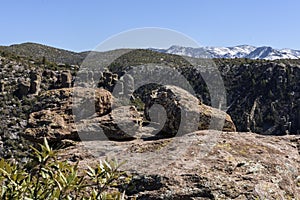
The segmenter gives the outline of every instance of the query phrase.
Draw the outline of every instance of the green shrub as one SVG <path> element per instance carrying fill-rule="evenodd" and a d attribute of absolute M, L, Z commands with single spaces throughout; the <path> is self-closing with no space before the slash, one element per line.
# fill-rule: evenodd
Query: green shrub
<path fill-rule="evenodd" d="M 20 166 L 12 162 L 7 161 L 3 159 L 0 160 L 0 199 L 24 199 L 28 200 L 61 199 L 85 199 L 89 200 L 104 199 L 124 199 L 124 193 L 119 192 L 116 187 L 127 181 L 129 181 L 128 178 L 120 179 L 126 175 L 118 170 L 120 166 L 115 160 L 109 161 L 108 160 L 100 162 L 96 167 L 88 167 L 88 169 L 82 173 L 78 170 L 78 163 L 74 165 L 70 164 L 66 161 L 61 161 L 57 160 L 57 152 L 51 149 L 45 139 L 39 151 L 37 148 L 31 147 L 33 151 L 31 161 L 25 166 Z"/>

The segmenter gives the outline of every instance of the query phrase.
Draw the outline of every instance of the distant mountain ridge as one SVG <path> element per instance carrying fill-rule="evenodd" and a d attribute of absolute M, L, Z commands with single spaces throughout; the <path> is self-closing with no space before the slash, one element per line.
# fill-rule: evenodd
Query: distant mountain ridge
<path fill-rule="evenodd" d="M 203 47 L 197 48 L 178 46 L 174 45 L 167 49 L 160 49 L 150 48 L 150 50 L 158 52 L 198 58 L 229 58 L 227 59 L 236 58 L 263 59 L 267 60 L 286 59 L 300 59 L 300 50 L 286 49 L 277 50 L 271 47 L 258 47 L 247 45 L 242 45 L 231 47 Z M 96 55 L 97 54 L 101 55 L 105 54 L 109 54 L 109 52 L 118 51 L 122 51 L 122 49 L 118 49 L 110 51 L 104 52 L 87 51 L 81 52 L 75 52 L 67 50 L 57 48 L 41 44 L 28 42 L 27 43 L 17 44 L 12 45 L 8 46 L 0 46 L 0 52 L 4 52 L 11 53 L 18 56 L 30 58 L 35 59 L 40 59 L 44 58 L 49 61 L 57 63 L 63 63 L 71 65 L 80 65 L 85 58 L 92 52 Z"/>
<path fill-rule="evenodd" d="M 57 48 L 41 44 L 28 42 L 26 43 L 19 44 L 15 44 L 8 46 L 0 46 L 0 51 L 14 54 L 19 56 L 24 57 L 35 59 L 40 59 L 44 57 L 46 60 L 57 63 L 63 63 L 72 65 L 73 64 L 80 64 L 88 54 L 90 52 L 81 52 L 79 53 L 62 49 Z"/>
<path fill-rule="evenodd" d="M 238 58 L 261 59 L 271 60 L 282 59 L 300 59 L 300 50 L 286 49 L 282 49 L 280 50 L 265 46 L 259 47 L 252 46 L 248 45 L 242 45 L 231 47 L 203 47 L 197 48 L 177 46 L 175 45 L 167 49 L 152 49 L 150 50 L 158 51 L 164 53 L 174 54 L 179 55 L 192 57 L 199 58 Z"/>

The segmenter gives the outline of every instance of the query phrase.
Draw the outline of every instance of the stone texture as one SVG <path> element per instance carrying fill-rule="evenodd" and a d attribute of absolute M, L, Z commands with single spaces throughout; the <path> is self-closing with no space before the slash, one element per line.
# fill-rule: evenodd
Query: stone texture
<path fill-rule="evenodd" d="M 115 74 L 107 70 L 103 72 L 100 80 L 99 81 L 98 85 L 99 87 L 103 87 L 104 89 L 108 89 L 107 90 L 112 92 L 112 89 L 113 91 L 115 85 L 118 80 L 118 74 Z"/>
<path fill-rule="evenodd" d="M 226 132 L 211 131 L 204 130 L 173 138 L 147 141 L 141 140 L 136 140 L 125 142 L 104 141 L 98 143 L 93 141 L 78 145 L 61 151 L 64 160 L 76 154 L 80 158 L 79 167 L 84 168 L 87 164 L 91 165 L 107 157 L 116 158 L 121 162 L 127 161 L 120 169 L 133 174 L 133 179 L 126 189 L 127 197 L 134 197 L 138 199 L 297 199 L 300 195 L 300 178 L 299 174 L 300 166 L 299 146 L 300 140 L 299 136 L 264 136 L 252 133 Z M 87 150 L 95 157 L 92 158 L 84 154 Z"/>
<path fill-rule="evenodd" d="M 91 119 L 83 120 L 76 124 L 77 129 L 81 140 L 87 141 L 92 140 L 108 140 L 106 139 L 120 141 L 136 139 L 135 134 L 139 131 L 141 118 L 140 118 L 139 114 L 134 107 L 130 106 L 125 106 L 123 107 L 115 108 L 112 113 L 101 117 L 96 117 Z"/>
<path fill-rule="evenodd" d="M 71 131 L 75 128 L 73 124 L 67 122 L 72 121 L 72 117 L 68 115 L 64 114 L 58 114 L 57 112 L 48 110 L 43 110 L 41 111 L 32 113 L 29 118 L 28 125 L 28 127 L 23 134 L 23 137 L 30 140 L 35 141 L 42 142 L 44 137 L 46 137 L 50 142 L 59 141 L 66 139 L 78 140 L 79 139 L 76 133 L 77 132 Z"/>
<path fill-rule="evenodd" d="M 68 69 L 67 71 L 63 71 L 61 74 L 61 86 L 64 88 L 70 88 L 72 84 L 72 76 L 70 71 Z"/>
<path fill-rule="evenodd" d="M 22 98 L 24 96 L 28 95 L 30 88 L 30 83 L 26 81 L 22 81 L 24 80 L 20 81 L 17 88 L 18 88 L 15 92 L 16 96 L 19 96 L 17 97 Z"/>
<path fill-rule="evenodd" d="M 41 75 L 37 72 L 32 71 L 30 75 L 30 94 L 34 94 L 37 95 L 40 91 L 41 82 L 42 78 L 41 80 Z"/>
<path fill-rule="evenodd" d="M 189 133 L 197 130 L 212 129 L 219 129 L 225 131 L 236 131 L 235 126 L 231 119 L 229 115 L 219 110 L 205 105 L 200 103 L 198 99 L 188 92 L 182 89 L 175 86 L 163 86 L 150 97 L 145 106 L 145 115 L 148 119 L 155 123 L 160 123 L 165 122 L 165 123 L 158 135 L 162 135 L 166 137 L 172 137 L 179 134 L 179 135 Z M 161 108 L 157 107 L 157 110 L 153 112 L 152 117 L 149 116 L 149 109 L 154 105 L 158 105 L 162 106 Z M 164 109 L 165 113 L 161 112 L 162 109 Z"/>
<path fill-rule="evenodd" d="M 22 136 L 30 140 L 42 142 L 45 136 L 50 142 L 59 141 L 67 139 L 74 140 L 126 140 L 130 140 L 135 139 L 135 135 L 139 130 L 142 120 L 142 119 L 134 106 L 123 106 L 112 109 L 113 98 L 110 92 L 103 89 L 73 88 L 64 88 L 51 90 L 39 96 L 40 106 L 36 109 L 40 111 L 31 113 L 29 117 L 27 128 Z M 76 95 L 76 100 L 72 99 Z"/>
<path fill-rule="evenodd" d="M 111 93 L 103 89 L 70 88 L 65 88 L 61 89 L 56 89 L 45 92 L 38 97 L 38 103 L 36 106 L 37 111 L 30 114 L 27 128 L 23 134 L 22 134 L 25 138 L 36 141 L 42 141 L 44 136 L 50 141 L 59 141 L 63 139 L 68 139 L 79 140 L 74 121 L 73 111 L 77 109 L 82 110 L 82 113 L 76 113 L 82 117 L 89 117 L 93 115 L 100 116 L 108 114 L 111 109 L 112 98 Z M 86 102 L 91 110 L 85 110 L 80 103 Z M 78 98 L 73 102 L 72 99 L 75 89 Z M 90 105 L 90 101 L 92 98 L 94 104 Z"/>
<path fill-rule="evenodd" d="M 22 135 L 31 140 L 41 141 L 45 135 L 51 141 L 59 141 L 63 139 L 84 140 L 103 140 L 107 139 L 114 140 L 130 140 L 143 136 L 153 137 L 156 132 L 151 128 L 152 132 L 147 131 L 141 134 L 141 127 L 143 120 L 140 114 L 134 106 L 123 106 L 114 104 L 114 108 L 112 108 L 114 101 L 111 93 L 104 89 L 98 89 L 78 88 L 66 88 L 50 90 L 42 94 L 38 98 L 39 103 L 36 107 L 36 112 L 31 113 L 29 117 L 28 127 Z M 169 137 L 173 137 L 192 132 L 199 129 L 208 129 L 211 117 L 215 117 L 219 121 L 222 117 L 226 117 L 223 130 L 230 131 L 235 131 L 234 126 L 229 116 L 222 112 L 205 105 L 197 104 L 198 100 L 194 97 L 186 92 L 178 88 L 168 87 L 167 91 L 172 93 L 167 94 L 167 98 L 161 98 L 166 93 L 162 88 L 153 102 L 160 104 L 165 107 L 168 112 L 168 120 L 158 136 Z M 178 114 L 184 110 L 186 119 L 180 120 Z M 181 122 L 180 129 L 179 134 L 177 134 L 178 127 Z M 163 121 L 157 118 L 158 122 Z"/>

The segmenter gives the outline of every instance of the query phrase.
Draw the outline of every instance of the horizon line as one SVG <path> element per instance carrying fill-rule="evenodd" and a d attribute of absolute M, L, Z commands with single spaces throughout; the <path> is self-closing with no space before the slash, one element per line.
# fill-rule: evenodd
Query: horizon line
<path fill-rule="evenodd" d="M 270 45 L 259 45 L 259 46 L 247 44 L 242 44 L 226 46 L 210 45 L 201 46 L 197 47 L 186 46 L 176 45 L 175 44 L 166 48 L 156 47 L 133 47 L 135 48 L 130 47 L 126 48 L 127 47 L 122 47 L 114 49 L 108 49 L 104 51 L 99 51 L 97 52 L 103 52 L 121 49 L 154 49 L 165 50 L 170 48 L 174 46 L 181 47 L 197 49 L 198 48 L 229 48 L 245 46 L 253 47 L 257 48 L 264 47 L 269 47 L 276 50 L 283 50 L 288 49 L 298 51 L 300 51 L 300 49 L 295 49 L 287 47 L 281 48 L 276 48 Z M 41 45 L 53 48 L 59 49 L 76 53 L 79 53 L 91 51 L 97 51 L 96 49 L 97 48 L 91 49 L 81 50 L 79 51 L 66 48 L 62 47 L 59 47 L 54 45 L 41 43 L 33 41 L 27 41 L 18 43 L 3 44 L 5 45 L 0 44 L 0 47 L 8 47 L 16 45 L 29 44 L 34 44 Z"/>

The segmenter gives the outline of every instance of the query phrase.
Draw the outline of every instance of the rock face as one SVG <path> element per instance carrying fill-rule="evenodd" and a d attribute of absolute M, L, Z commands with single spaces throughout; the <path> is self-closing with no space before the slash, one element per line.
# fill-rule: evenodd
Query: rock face
<path fill-rule="evenodd" d="M 32 94 L 33 94 L 37 95 L 40 91 L 41 81 L 41 75 L 39 73 L 35 72 L 31 72 L 30 77 L 30 91 L 28 91 Z"/>
<path fill-rule="evenodd" d="M 63 114 L 58 114 L 57 112 L 49 110 L 43 110 L 41 111 L 32 113 L 29 118 L 28 125 L 29 128 L 26 129 L 23 135 L 26 138 L 30 140 L 35 141 L 42 142 L 44 137 L 45 137 L 51 142 L 64 140 L 65 139 L 78 140 L 78 136 L 76 134 L 72 133 L 72 131 L 75 127 L 71 125 L 71 124 L 67 122 L 73 119 L 69 115 Z"/>
<path fill-rule="evenodd" d="M 18 88 L 15 93 L 16 93 L 16 97 L 17 95 L 19 98 L 23 98 L 21 97 L 25 96 L 29 93 L 30 87 L 30 83 L 26 81 L 22 81 L 24 80 L 20 81 L 17 88 Z"/>
<path fill-rule="evenodd" d="M 67 88 L 71 87 L 72 83 L 72 76 L 70 72 L 71 71 L 63 71 L 61 74 L 61 85 L 63 88 Z"/>
<path fill-rule="evenodd" d="M 87 164 L 97 163 L 97 159 L 105 159 L 106 156 L 118 158 L 119 161 L 127 161 L 120 169 L 133 173 L 133 180 L 128 186 L 126 192 L 127 196 L 136 197 L 136 199 L 297 199 L 300 195 L 300 161 L 299 150 L 300 138 L 296 136 L 264 136 L 252 133 L 242 133 L 234 132 L 230 133 L 204 130 L 177 137 L 166 139 L 147 141 L 136 140 L 128 142 L 117 143 L 112 141 L 105 141 L 102 143 L 95 143 L 91 142 L 84 145 L 80 145 L 61 151 L 66 157 L 76 155 L 81 158 L 78 165 L 83 167 Z M 82 154 L 88 150 L 96 157 L 92 158 Z"/>
<path fill-rule="evenodd" d="M 98 86 L 101 87 L 102 87 L 110 91 L 112 91 L 116 82 L 118 81 L 118 74 L 115 74 L 109 71 L 104 71 L 102 74 L 102 76 L 100 80 L 99 81 Z"/>
<path fill-rule="evenodd" d="M 116 108 L 112 111 L 113 97 L 109 91 L 102 89 L 72 88 L 64 88 L 62 89 L 56 89 L 45 92 L 38 97 L 39 104 L 36 105 L 36 112 L 31 113 L 29 117 L 27 128 L 22 136 L 30 140 L 41 142 L 43 141 L 43 137 L 45 137 L 51 142 L 58 142 L 66 139 L 73 140 L 115 140 L 119 141 L 135 139 L 135 134 L 139 130 L 142 119 L 136 109 L 132 106 L 124 106 Z M 76 96 L 76 100 L 72 99 Z"/>
<path fill-rule="evenodd" d="M 36 107 L 37 112 L 34 112 L 30 114 L 27 128 L 23 134 L 22 134 L 25 138 L 36 141 L 42 141 L 44 136 L 50 141 L 59 141 L 65 139 L 79 140 L 79 139 L 74 121 L 74 117 L 72 113 L 73 110 L 76 109 L 76 105 L 73 104 L 72 97 L 74 93 L 74 90 L 76 90 L 76 94 L 81 97 L 75 102 L 85 102 L 93 98 L 94 100 L 94 107 L 93 112 L 86 111 L 83 109 L 81 113 L 77 113 L 80 115 L 86 117 L 96 114 L 97 116 L 101 116 L 105 115 L 109 113 L 111 109 L 112 99 L 112 95 L 107 91 L 103 89 L 97 89 L 71 88 L 65 88 L 61 89 L 56 89 L 48 91 L 42 94 L 38 98 L 38 103 Z"/>
<path fill-rule="evenodd" d="M 130 106 L 122 107 L 113 110 L 113 112 L 101 117 L 96 117 L 92 119 L 84 120 L 80 121 L 76 126 L 81 140 L 85 141 L 102 140 L 106 140 L 123 141 L 136 139 L 135 135 L 140 130 L 139 121 L 139 114 L 134 107 Z"/>
<path fill-rule="evenodd" d="M 166 137 L 172 137 L 178 134 L 185 134 L 199 130 L 210 129 L 214 129 L 226 131 L 236 131 L 236 128 L 229 115 L 219 110 L 205 105 L 200 103 L 198 99 L 188 92 L 182 89 L 175 86 L 164 86 L 154 93 L 148 101 L 145 106 L 145 115 L 148 116 L 148 119 L 156 123 L 160 123 L 165 122 L 165 123 L 158 135 L 162 135 Z M 149 110 L 154 105 L 159 105 L 163 108 L 159 108 L 151 114 L 152 116 L 149 117 Z M 164 109 L 166 113 L 161 112 L 162 109 Z"/>
<path fill-rule="evenodd" d="M 124 106 L 116 105 L 110 92 L 106 90 L 102 89 L 72 88 L 63 88 L 48 91 L 38 96 L 36 108 L 36 112 L 30 114 L 27 128 L 22 135 L 26 138 L 31 140 L 40 141 L 45 137 L 50 141 L 60 141 L 65 139 L 78 140 L 130 140 L 137 138 L 141 132 L 142 118 L 139 112 L 132 106 Z M 175 87 L 167 86 L 159 90 L 154 98 L 149 101 L 149 108 L 153 104 L 159 104 L 164 107 L 167 112 L 167 119 L 165 125 L 157 135 L 160 137 L 172 137 L 202 129 L 215 128 L 209 124 L 214 117 L 217 122 L 217 126 L 222 126 L 222 119 L 224 123 L 223 131 L 235 131 L 235 127 L 230 117 L 225 113 L 199 103 L 197 99 L 182 89 Z M 150 134 L 147 130 L 144 134 L 153 137 L 153 128 Z M 163 119 L 159 119 L 160 115 L 156 112 L 158 114 L 157 123 L 163 121 Z"/>
<path fill-rule="evenodd" d="M 221 64 L 219 68 L 224 79 L 225 86 L 228 92 L 228 105 L 230 105 L 228 112 L 237 126 L 237 131 L 249 131 L 269 135 L 300 134 L 300 127 L 298 111 L 300 107 L 300 89 L 299 85 L 300 67 L 292 64 L 285 64 L 280 61 L 276 63 L 275 62 L 239 64 Z"/>

